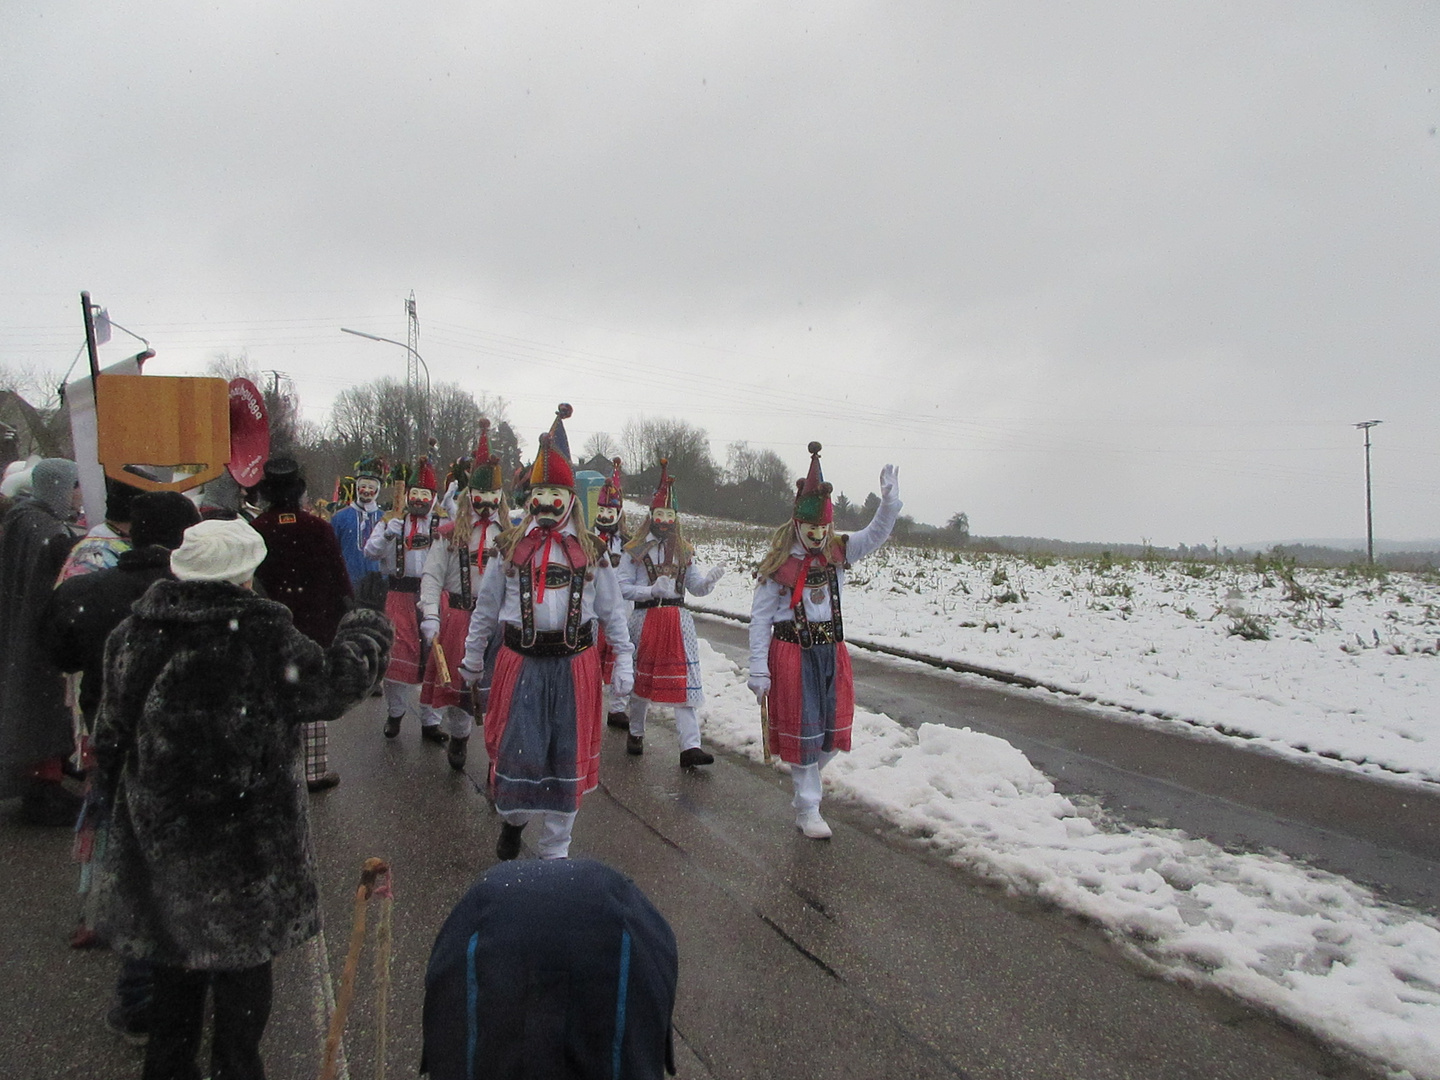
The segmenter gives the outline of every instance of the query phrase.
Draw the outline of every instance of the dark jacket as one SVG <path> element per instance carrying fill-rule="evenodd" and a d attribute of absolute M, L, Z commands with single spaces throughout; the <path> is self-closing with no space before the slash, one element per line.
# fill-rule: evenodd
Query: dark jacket
<path fill-rule="evenodd" d="M 121 552 L 117 566 L 77 576 L 62 582 L 52 593 L 44 630 L 49 656 L 62 672 L 82 672 L 78 703 L 87 719 L 93 719 L 100 703 L 106 638 L 122 620 L 131 614 L 131 608 L 157 579 L 169 578 L 169 549 L 159 544 Z"/>
<path fill-rule="evenodd" d="M 557 1078 L 605 1080 L 615 1076 L 653 1080 L 674 1072 L 671 1022 L 678 977 L 677 941 L 667 921 L 632 881 L 602 863 L 586 859 L 506 861 L 491 867 L 457 904 L 436 937 L 424 981 L 422 1070 L 434 1080 Z"/>
<path fill-rule="evenodd" d="M 268 555 L 256 571 L 256 578 L 263 586 L 265 595 L 291 609 L 296 628 L 322 645 L 329 644 L 343 615 L 351 606 L 352 587 L 336 535 L 329 523 L 315 515 L 303 511 L 271 509 L 256 517 L 251 524 L 265 540 Z"/>
<path fill-rule="evenodd" d="M 394 632 L 384 616 L 366 609 L 347 616 L 328 650 L 294 629 L 287 608 L 226 582 L 159 581 L 135 605 L 135 612 L 112 633 L 106 649 L 104 692 L 96 724 L 97 788 L 111 810 L 110 835 L 96 881 L 97 929 L 120 954 L 193 969 L 238 969 L 256 966 L 313 935 L 319 928 L 318 892 L 300 765 L 301 723 L 334 719 L 369 693 L 385 669 Z"/>
<path fill-rule="evenodd" d="M 0 545 L 0 800 L 21 793 L 28 769 L 42 759 L 68 754 L 73 748 L 72 720 L 64 699 L 64 680 L 43 645 L 42 628 L 57 575 L 77 537 L 62 518 L 38 499 L 28 496 L 20 498 L 4 519 Z"/>

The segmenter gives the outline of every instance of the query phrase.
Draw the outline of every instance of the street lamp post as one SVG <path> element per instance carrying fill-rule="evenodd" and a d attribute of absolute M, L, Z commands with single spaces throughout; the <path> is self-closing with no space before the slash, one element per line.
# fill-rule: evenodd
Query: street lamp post
<path fill-rule="evenodd" d="M 422 443 L 424 435 L 428 434 L 429 422 L 429 413 L 431 401 L 431 379 L 428 366 L 419 353 L 410 345 L 396 340 L 352 329 L 341 327 L 341 331 L 350 334 L 371 340 L 396 345 L 406 350 L 419 364 L 425 376 L 425 394 L 422 421 L 427 431 L 422 434 Z"/>
<path fill-rule="evenodd" d="M 1371 469 L 1371 450 L 1370 429 L 1380 424 L 1382 420 L 1370 420 L 1357 423 L 1353 426 L 1364 431 L 1366 499 L 1367 537 L 1367 563 L 1373 567 L 1374 561 L 1374 548 L 1372 502 Z"/>

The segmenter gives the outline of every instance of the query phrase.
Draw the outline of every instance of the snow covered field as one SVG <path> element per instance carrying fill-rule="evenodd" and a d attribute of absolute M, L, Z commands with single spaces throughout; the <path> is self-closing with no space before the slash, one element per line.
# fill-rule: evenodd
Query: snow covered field
<path fill-rule="evenodd" d="M 1339 758 L 1347 767 L 1422 784 L 1440 780 L 1439 663 L 1440 583 L 1397 573 L 1379 579 L 1333 571 L 1030 559 L 1017 556 L 951 556 L 892 546 L 853 569 L 846 607 L 847 635 L 1023 674 L 1097 700 L 1214 729 L 1217 738 L 1251 737 L 1290 754 Z M 968 871 L 1095 921 L 1131 954 L 1173 978 L 1221 988 L 1382 1063 L 1397 1077 L 1440 1079 L 1440 921 L 1383 901 L 1358 884 L 1275 855 L 1233 854 L 1174 830 L 1131 828 L 1109 819 L 1097 805 L 1064 796 L 1011 745 L 990 735 L 931 725 L 909 730 L 887 717 L 858 709 L 854 749 L 826 770 L 827 797 L 849 800 L 875 811 Z M 760 760 L 758 721 L 742 669 L 701 641 L 708 703 L 701 712 L 708 741 Z M 732 569 L 706 603 L 736 613 L 748 612 L 751 568 L 765 539 L 740 527 L 701 528 L 693 529 L 700 558 Z"/>
<path fill-rule="evenodd" d="M 1348 571 L 1162 561 L 1066 560 L 1010 555 L 962 554 L 889 545 L 851 570 L 845 605 L 846 636 L 1028 676 L 1051 687 L 1162 719 L 1185 721 L 1224 736 L 1253 738 L 1282 753 L 1325 757 L 1364 772 L 1440 783 L 1440 576 L 1393 573 L 1373 577 Z M 735 613 L 748 613 L 752 586 L 750 571 L 763 549 L 763 531 L 728 525 L 721 536 L 699 542 L 698 557 L 732 570 L 702 604 Z M 719 530 L 701 523 L 693 532 L 697 539 Z"/>

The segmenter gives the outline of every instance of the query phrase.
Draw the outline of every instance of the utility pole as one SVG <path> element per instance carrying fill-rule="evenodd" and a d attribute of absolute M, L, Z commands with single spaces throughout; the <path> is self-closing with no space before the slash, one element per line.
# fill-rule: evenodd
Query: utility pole
<path fill-rule="evenodd" d="M 1370 420 L 1356 423 L 1355 427 L 1364 431 L 1367 538 L 1367 561 L 1370 566 L 1374 566 L 1374 547 L 1371 472 L 1371 448 L 1370 429 L 1380 424 L 1382 420 Z"/>
<path fill-rule="evenodd" d="M 412 392 L 418 394 L 420 387 L 419 343 L 420 333 L 415 296 L 413 289 L 405 302 L 407 321 L 407 372 L 406 381 L 407 401 Z M 428 370 L 426 374 L 425 396 L 417 417 L 420 429 L 418 442 L 423 445 L 429 433 L 430 395 Z"/>

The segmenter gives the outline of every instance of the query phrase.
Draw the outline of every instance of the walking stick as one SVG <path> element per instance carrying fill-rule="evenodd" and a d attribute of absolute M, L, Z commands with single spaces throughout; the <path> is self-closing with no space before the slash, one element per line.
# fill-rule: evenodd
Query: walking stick
<path fill-rule="evenodd" d="M 341 985 L 328 1031 L 319 1080 L 335 1080 L 339 1044 L 343 1034 L 350 1005 L 353 999 L 357 971 L 366 928 L 366 905 L 371 896 L 379 892 L 389 896 L 388 864 L 377 858 L 369 858 L 364 863 L 354 901 L 354 914 L 351 937 L 342 975 Z M 379 946 L 387 954 L 389 943 L 388 908 L 382 915 Z M 380 1059 L 383 1063 L 384 1014 L 383 1010 L 378 1019 L 381 1042 Z M 387 988 L 380 979 L 382 1008 Z M 382 960 L 388 961 L 388 956 L 377 955 L 377 974 Z"/>
<path fill-rule="evenodd" d="M 760 703 L 762 734 L 762 741 L 764 757 L 764 763 L 769 766 L 772 762 L 772 755 L 770 745 L 770 722 L 768 704 L 768 691 L 760 697 Z"/>

